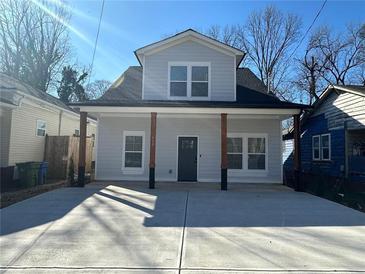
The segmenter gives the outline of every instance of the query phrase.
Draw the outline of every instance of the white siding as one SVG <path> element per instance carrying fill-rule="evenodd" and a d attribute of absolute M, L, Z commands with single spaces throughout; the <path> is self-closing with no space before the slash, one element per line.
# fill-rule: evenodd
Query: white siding
<path fill-rule="evenodd" d="M 334 92 L 328 96 L 328 97 L 315 112 L 312 116 L 320 115 L 324 113 L 326 118 L 328 121 L 328 128 L 338 128 L 344 126 L 344 122 L 348 122 L 348 128 L 351 129 L 361 128 L 359 127 L 365 128 L 365 97 L 350 93 L 342 93 L 338 95 Z"/>
<path fill-rule="evenodd" d="M 0 108 L 0 167 L 8 166 L 9 154 L 10 135 L 11 123 L 12 114 L 12 110 L 7 108 Z"/>
<path fill-rule="evenodd" d="M 233 101 L 235 97 L 234 74 L 235 76 L 235 57 L 210 48 L 197 42 L 187 41 L 160 51 L 154 54 L 145 57 L 144 70 L 144 99 L 149 100 L 166 100 L 168 97 L 168 62 L 175 62 L 179 61 L 188 62 L 211 62 L 211 100 L 216 101 Z"/>
<path fill-rule="evenodd" d="M 287 140 L 283 141 L 283 160 L 282 158 L 283 163 L 283 165 L 288 158 L 289 158 L 293 151 L 294 147 L 294 142 L 291 138 L 290 140 Z"/>
<path fill-rule="evenodd" d="M 150 121 L 149 117 L 140 118 L 112 117 L 102 117 L 99 121 L 99 129 L 97 159 L 97 179 L 102 180 L 148 180 L 149 145 L 150 131 Z M 176 181 L 177 165 L 177 135 L 190 135 L 199 137 L 199 153 L 198 180 L 203 181 L 220 182 L 220 117 L 216 116 L 211 118 L 179 118 L 157 117 L 156 156 L 156 181 Z M 228 118 L 228 132 L 231 133 L 237 132 L 242 133 L 264 133 L 268 134 L 268 171 L 265 173 L 243 173 L 235 176 L 231 175 L 227 178 L 231 182 L 264 182 L 281 183 L 281 141 L 280 120 L 244 119 L 232 119 Z M 144 174 L 139 175 L 131 175 L 123 174 L 121 169 L 122 155 L 122 130 L 138 131 L 142 130 L 146 132 L 145 145 L 146 149 Z"/>

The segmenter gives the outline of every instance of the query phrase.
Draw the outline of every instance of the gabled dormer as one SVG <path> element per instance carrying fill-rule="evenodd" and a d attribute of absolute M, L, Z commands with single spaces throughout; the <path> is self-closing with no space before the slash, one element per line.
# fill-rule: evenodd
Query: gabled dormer
<path fill-rule="evenodd" d="M 184 101 L 188 100 L 205 101 L 236 101 L 236 70 L 245 55 L 241 50 L 232 47 L 190 29 L 173 36 L 141 48 L 134 52 L 143 68 L 142 91 L 142 100 L 173 100 Z"/>

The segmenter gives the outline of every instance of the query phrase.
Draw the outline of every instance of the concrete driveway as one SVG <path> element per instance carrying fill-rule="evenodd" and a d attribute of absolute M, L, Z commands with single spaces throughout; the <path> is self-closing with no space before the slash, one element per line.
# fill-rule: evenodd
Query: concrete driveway
<path fill-rule="evenodd" d="M 87 272 L 106 273 L 202 273 L 283 272 L 287 271 L 310 272 L 337 272 L 365 271 L 365 214 L 308 194 L 294 192 L 282 186 L 262 185 L 231 185 L 228 192 L 218 190 L 219 185 L 199 184 L 157 184 L 157 189 L 149 190 L 146 183 L 122 184 L 93 183 L 84 188 L 65 188 L 46 193 L 1 210 L 1 270 L 11 273 L 75 273 Z"/>

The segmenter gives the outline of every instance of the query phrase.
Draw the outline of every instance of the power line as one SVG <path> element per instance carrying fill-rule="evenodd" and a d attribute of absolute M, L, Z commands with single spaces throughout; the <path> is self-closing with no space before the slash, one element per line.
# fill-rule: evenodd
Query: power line
<path fill-rule="evenodd" d="M 307 35 L 312 28 L 318 18 L 324 7 L 327 1 L 328 0 L 325 0 L 322 5 L 318 12 L 317 13 L 314 19 L 309 27 L 302 38 L 297 46 L 289 57 L 289 59 L 293 56 L 296 51 L 304 40 Z"/>
<path fill-rule="evenodd" d="M 105 0 L 102 0 L 102 5 L 99 19 L 97 31 L 96 38 L 95 40 L 93 52 L 92 59 L 90 67 L 90 74 L 89 78 L 88 85 L 90 84 L 91 76 L 93 68 L 94 60 L 95 58 L 97 45 L 100 31 L 100 27 L 101 25 L 102 19 L 104 8 Z"/>

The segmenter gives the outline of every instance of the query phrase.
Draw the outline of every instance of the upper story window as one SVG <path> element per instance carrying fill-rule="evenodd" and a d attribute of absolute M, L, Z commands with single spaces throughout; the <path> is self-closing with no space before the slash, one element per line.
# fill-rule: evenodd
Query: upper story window
<path fill-rule="evenodd" d="M 168 90 L 170 99 L 193 100 L 205 100 L 209 99 L 210 93 L 210 63 L 186 62 L 169 62 L 169 86 Z"/>
<path fill-rule="evenodd" d="M 170 96 L 179 96 L 186 97 L 187 95 L 187 66 L 171 66 L 170 69 Z"/>
<path fill-rule="evenodd" d="M 39 136 L 45 136 L 46 134 L 46 122 L 42 120 L 37 120 L 36 127 L 36 135 Z"/>

